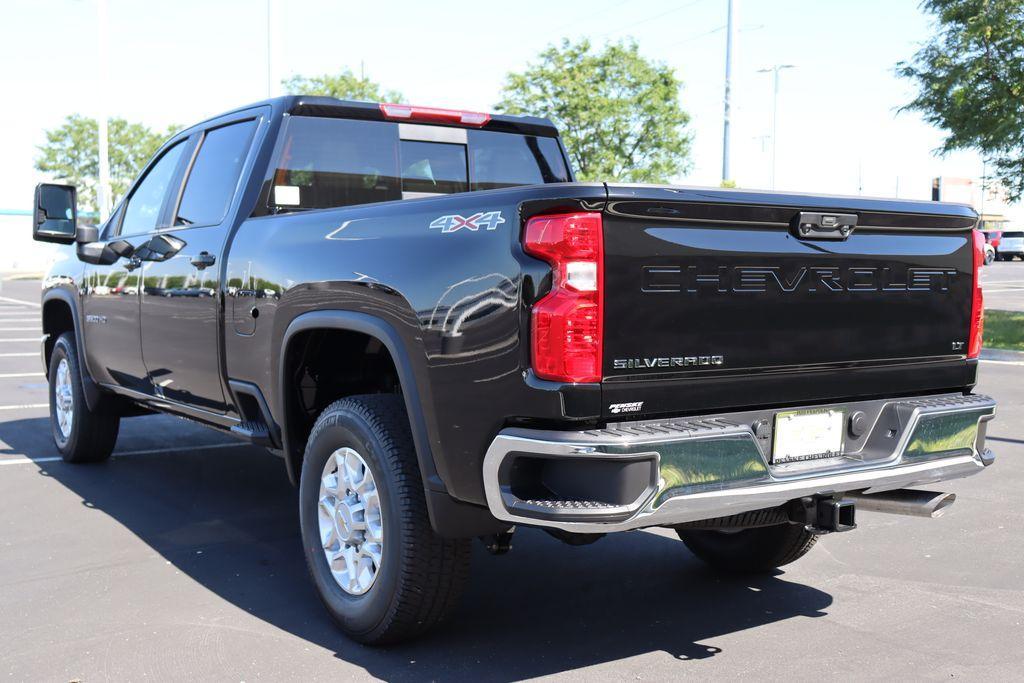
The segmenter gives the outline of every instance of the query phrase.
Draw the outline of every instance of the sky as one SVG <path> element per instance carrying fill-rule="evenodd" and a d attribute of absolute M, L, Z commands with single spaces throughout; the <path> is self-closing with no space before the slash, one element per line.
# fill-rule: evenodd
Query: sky
<path fill-rule="evenodd" d="M 694 142 L 691 168 L 674 182 L 690 185 L 718 185 L 721 173 L 726 0 L 523 0 L 495 3 L 449 1 L 343 2 L 339 0 L 278 0 L 268 22 L 268 0 L 109 0 L 109 67 L 105 85 L 98 66 L 96 0 L 0 0 L 0 209 L 29 208 L 33 184 L 43 179 L 32 166 L 46 129 L 58 126 L 69 113 L 95 114 L 101 110 L 160 129 L 172 124 L 185 125 L 268 95 L 268 25 L 276 46 L 273 71 L 281 77 L 327 73 L 349 68 L 401 93 L 412 103 L 488 111 L 498 101 L 506 73 L 524 69 L 548 44 L 587 37 L 597 44 L 634 37 L 643 55 L 671 66 L 684 84 L 680 99 L 690 116 Z M 793 64 L 780 75 L 774 187 L 781 190 L 929 199 L 933 176 L 981 177 L 983 164 L 973 152 L 935 157 L 943 135 L 915 114 L 897 112 L 913 96 L 913 85 L 895 75 L 895 63 L 910 58 L 931 32 L 931 19 L 920 11 L 916 0 L 737 0 L 738 29 L 733 71 L 732 175 L 742 187 L 771 188 L 771 77 L 757 70 L 776 64 Z"/>

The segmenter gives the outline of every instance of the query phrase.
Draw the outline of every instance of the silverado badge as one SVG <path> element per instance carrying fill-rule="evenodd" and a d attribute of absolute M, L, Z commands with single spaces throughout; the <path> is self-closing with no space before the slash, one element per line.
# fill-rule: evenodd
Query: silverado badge
<path fill-rule="evenodd" d="M 720 366 L 725 364 L 723 355 L 706 355 L 704 356 L 660 357 L 613 359 L 613 368 L 617 370 L 624 369 L 682 368 L 700 366 Z"/>

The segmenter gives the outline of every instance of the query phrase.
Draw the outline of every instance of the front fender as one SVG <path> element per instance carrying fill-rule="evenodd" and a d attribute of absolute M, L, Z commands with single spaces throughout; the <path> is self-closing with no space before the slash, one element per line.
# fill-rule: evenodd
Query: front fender
<path fill-rule="evenodd" d="M 70 289 L 70 285 L 52 285 L 44 291 L 42 297 L 41 315 L 45 326 L 45 318 L 48 305 L 65 305 L 69 308 L 75 335 L 79 366 L 82 370 L 82 382 L 86 403 L 90 410 L 96 410 L 101 400 L 101 391 L 93 379 L 86 360 L 85 347 L 85 339 L 83 333 L 77 298 Z M 48 374 L 49 369 L 48 364 L 53 345 L 56 340 L 44 328 L 44 334 L 41 341 L 44 371 Z"/>

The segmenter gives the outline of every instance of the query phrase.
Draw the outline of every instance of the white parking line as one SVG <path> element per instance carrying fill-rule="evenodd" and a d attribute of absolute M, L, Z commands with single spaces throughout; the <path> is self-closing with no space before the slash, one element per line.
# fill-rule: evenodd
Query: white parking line
<path fill-rule="evenodd" d="M 196 446 L 190 446 L 184 445 L 177 447 L 164 448 L 118 452 L 113 453 L 111 457 L 121 457 L 147 455 L 186 451 L 242 447 L 252 445 L 245 443 L 229 443 L 225 444 L 215 444 Z M 48 456 L 39 458 L 18 458 L 6 460 L 0 460 L 0 466 L 51 462 L 62 461 L 60 456 Z"/>
<path fill-rule="evenodd" d="M 28 342 L 37 342 L 41 341 L 39 337 L 33 337 L 31 338 L 20 338 L 4 339 L 0 339 L 0 343 Z"/>
<path fill-rule="evenodd" d="M 0 296 L 0 301 L 4 301 L 8 302 L 36 308 L 40 308 L 42 304 L 13 298 Z"/>
<path fill-rule="evenodd" d="M 8 373 L 0 374 L 0 379 L 18 378 L 27 377 L 43 377 L 45 373 L 39 372 L 25 372 L 23 373 Z"/>
<path fill-rule="evenodd" d="M 9 410 L 23 410 L 27 409 L 48 408 L 50 404 L 46 403 L 40 404 L 30 404 L 12 405 L 0 406 L 0 411 Z"/>
<path fill-rule="evenodd" d="M 37 326 L 33 327 L 20 327 L 12 328 L 4 327 L 0 326 L 0 332 L 22 331 L 38 331 L 41 329 Z"/>
<path fill-rule="evenodd" d="M 32 356 L 39 357 L 39 352 L 38 351 L 34 352 L 27 352 L 5 353 L 0 353 L 0 358 L 5 357 L 27 357 Z"/>
<path fill-rule="evenodd" d="M 986 359 L 981 359 L 980 362 L 983 363 L 995 364 L 1017 366 L 1024 366 L 1024 362 L 1020 361 L 1009 361 Z"/>
<path fill-rule="evenodd" d="M 20 318 L 16 319 L 10 318 L 5 318 L 0 315 L 0 324 L 13 324 L 36 323 L 40 323 L 40 320 L 37 318 Z"/>

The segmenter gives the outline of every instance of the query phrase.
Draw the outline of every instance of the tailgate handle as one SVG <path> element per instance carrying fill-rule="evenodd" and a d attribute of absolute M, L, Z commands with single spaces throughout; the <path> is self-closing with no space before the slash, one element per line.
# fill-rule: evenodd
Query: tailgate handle
<path fill-rule="evenodd" d="M 853 233 L 857 222 L 857 214 L 810 212 L 801 212 L 793 218 L 792 226 L 797 236 L 802 239 L 843 240 Z"/>

